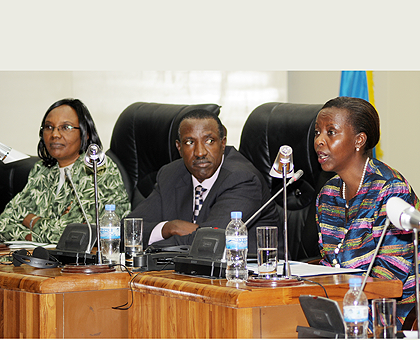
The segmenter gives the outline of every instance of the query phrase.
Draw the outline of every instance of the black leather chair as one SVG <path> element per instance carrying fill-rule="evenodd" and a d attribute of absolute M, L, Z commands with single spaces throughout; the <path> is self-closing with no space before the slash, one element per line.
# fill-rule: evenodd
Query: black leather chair
<path fill-rule="evenodd" d="M 3 211 L 7 203 L 19 192 L 23 189 L 27 182 L 28 176 L 30 171 L 34 165 L 39 159 L 37 156 L 30 156 L 30 158 L 7 164 L 0 163 L 0 213 Z"/>
<path fill-rule="evenodd" d="M 280 103 L 267 103 L 255 108 L 248 118 L 243 128 L 240 145 L 240 152 L 250 160 L 264 176 L 273 196 L 283 187 L 283 179 L 274 178 L 269 175 L 270 170 L 278 153 L 280 146 L 285 145 L 292 147 L 295 171 L 302 169 L 304 173 L 301 179 L 287 188 L 288 236 L 289 260 L 307 260 L 320 256 L 318 245 L 318 235 L 315 220 L 315 202 L 317 194 L 324 184 L 333 174 L 324 172 L 318 162 L 313 144 L 314 138 L 314 127 L 316 116 L 323 105 Z M 275 200 L 281 219 L 284 220 L 283 199 L 283 194 L 279 194 Z"/>
<path fill-rule="evenodd" d="M 418 331 L 418 327 L 417 310 L 417 305 L 415 305 L 409 313 L 406 318 L 402 326 L 402 330 L 411 331 Z"/>
<path fill-rule="evenodd" d="M 117 164 L 121 171 L 126 188 L 132 203 L 132 210 L 143 199 L 151 193 L 155 184 L 158 170 L 164 165 L 180 157 L 175 144 L 177 137 L 179 123 L 186 113 L 194 109 L 205 109 L 218 115 L 220 111 L 220 106 L 216 104 L 207 104 L 185 105 L 136 102 L 127 107 L 118 118 L 113 130 L 110 149 L 106 152 Z"/>

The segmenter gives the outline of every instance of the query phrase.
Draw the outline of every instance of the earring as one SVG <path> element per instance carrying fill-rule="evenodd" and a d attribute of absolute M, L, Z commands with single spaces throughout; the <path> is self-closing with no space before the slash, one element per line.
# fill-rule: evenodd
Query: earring
<path fill-rule="evenodd" d="M 359 152 L 360 150 L 360 148 L 358 147 L 356 147 L 356 151 Z"/>

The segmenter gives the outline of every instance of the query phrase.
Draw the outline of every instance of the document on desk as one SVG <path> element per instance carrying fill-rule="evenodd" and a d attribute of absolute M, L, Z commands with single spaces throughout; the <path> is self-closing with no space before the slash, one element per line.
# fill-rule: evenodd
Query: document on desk
<path fill-rule="evenodd" d="M 295 275 L 301 277 L 316 276 L 321 275 L 344 274 L 360 273 L 366 271 L 361 269 L 341 268 L 329 267 L 321 265 L 315 265 L 302 262 L 294 261 L 289 261 L 291 275 Z M 257 274 L 258 274 L 258 265 L 253 261 L 248 261 L 247 268 Z M 278 263 L 277 270 L 278 275 L 282 275 L 283 273 L 284 260 L 280 260 Z"/>
<path fill-rule="evenodd" d="M 30 241 L 5 241 L 4 243 L 11 249 L 33 249 L 39 246 L 40 246 L 47 249 L 52 249 L 56 248 L 57 244 L 42 243 Z"/>

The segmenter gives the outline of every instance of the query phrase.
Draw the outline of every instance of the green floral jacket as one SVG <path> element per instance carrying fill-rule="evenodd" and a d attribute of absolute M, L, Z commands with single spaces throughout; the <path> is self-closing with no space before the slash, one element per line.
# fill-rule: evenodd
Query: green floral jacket
<path fill-rule="evenodd" d="M 66 180 L 57 195 L 57 189 L 59 181 L 59 168 L 57 164 L 51 168 L 45 167 L 40 160 L 30 171 L 27 185 L 6 206 L 0 217 L 0 237 L 3 241 L 14 240 L 23 240 L 31 232 L 28 228 L 22 225 L 22 221 L 28 214 L 32 213 L 42 217 L 33 225 L 32 240 L 38 242 L 57 243 L 67 224 L 72 223 L 86 223 L 70 182 Z M 97 177 L 98 185 L 99 217 L 103 214 L 105 204 L 115 204 L 118 217 L 123 219 L 129 212 L 131 208 L 118 166 L 107 156 L 107 164 L 105 169 L 99 169 Z M 85 166 L 83 161 L 85 154 L 81 154 L 71 169 L 72 179 L 82 204 L 90 223 L 96 224 L 94 182 L 93 172 Z M 69 206 L 69 213 L 63 214 Z"/>

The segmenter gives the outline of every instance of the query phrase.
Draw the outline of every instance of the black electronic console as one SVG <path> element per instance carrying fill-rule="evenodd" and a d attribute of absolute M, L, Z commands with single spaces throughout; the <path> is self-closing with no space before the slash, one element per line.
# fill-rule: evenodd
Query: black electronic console
<path fill-rule="evenodd" d="M 151 244 L 145 251 L 142 259 L 138 261 L 140 266 L 135 266 L 132 271 L 149 271 L 170 270 L 175 268 L 174 259 L 178 256 L 187 255 L 191 247 L 188 245 L 171 246 L 161 247 L 157 247 Z M 133 262 L 136 262 L 135 258 Z"/>
<path fill-rule="evenodd" d="M 300 304 L 310 327 L 301 326 L 297 326 L 298 338 L 336 338 L 345 338 L 345 323 L 341 311 L 337 302 L 333 300 L 324 297 L 309 295 L 301 295 L 299 298 Z"/>
<path fill-rule="evenodd" d="M 91 250 L 92 246 L 96 244 L 96 226 L 91 224 L 91 235 L 89 232 L 89 228 L 87 224 L 77 223 L 72 223 L 67 225 L 60 238 L 56 248 L 52 250 L 48 250 L 49 254 L 55 257 L 62 265 L 71 264 L 96 264 L 96 255 L 85 252 L 88 250 L 90 234 L 91 236 L 91 241 L 89 251 Z"/>
<path fill-rule="evenodd" d="M 96 258 L 97 258 L 95 254 L 90 254 L 83 252 L 77 252 L 61 250 L 53 249 L 55 250 L 48 250 L 49 254 L 55 257 L 60 263 L 64 265 L 69 264 L 80 264 L 78 265 L 87 264 L 96 264 L 97 262 Z"/>
<path fill-rule="evenodd" d="M 211 228 L 207 227 L 198 229 L 190 250 L 188 254 L 178 256 L 174 258 L 175 270 L 178 273 L 198 276 L 202 276 L 216 278 L 225 278 L 226 264 L 224 260 L 225 244 L 225 230 L 223 229 Z"/>

